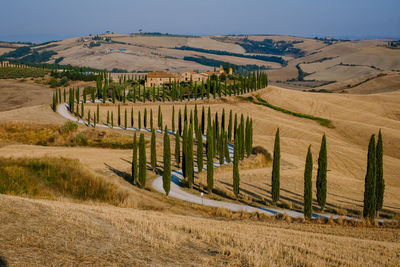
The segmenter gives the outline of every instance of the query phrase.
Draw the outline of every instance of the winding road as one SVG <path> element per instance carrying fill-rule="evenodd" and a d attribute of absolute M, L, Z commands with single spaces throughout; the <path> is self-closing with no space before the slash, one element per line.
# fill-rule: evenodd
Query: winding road
<path fill-rule="evenodd" d="M 272 216 L 278 214 L 285 214 L 293 218 L 305 218 L 302 212 L 287 209 L 271 208 L 265 208 L 242 204 L 238 204 L 230 202 L 213 200 L 208 198 L 196 195 L 183 190 L 180 185 L 184 178 L 181 170 L 172 171 L 171 180 L 171 184 L 169 196 L 174 198 L 193 203 L 211 207 L 224 208 L 236 212 L 240 211 L 252 213 L 255 212 L 261 213 Z M 57 105 L 57 112 L 66 119 L 86 125 L 87 125 L 87 122 L 78 119 L 71 114 L 68 110 L 68 103 L 65 103 Z M 330 219 L 328 218 L 336 219 L 340 217 L 344 219 L 360 221 L 360 218 L 327 214 L 313 213 L 312 218 L 314 219 L 319 218 Z M 163 187 L 162 177 L 160 176 L 153 181 L 152 186 L 158 192 L 165 194 Z M 149 132 L 151 131 L 148 129 L 127 128 L 128 131 L 144 131 Z M 232 159 L 233 157 L 233 146 L 229 144 L 229 152 Z M 112 127 L 102 124 L 96 124 L 96 127 L 110 128 Z M 220 166 L 219 162 L 214 162 L 214 167 Z M 173 135 L 175 134 L 169 130 L 169 134 Z M 113 127 L 120 129 L 126 129 L 119 127 Z M 161 133 L 160 129 L 155 132 Z M 197 167 L 194 167 L 195 171 L 197 172 Z M 384 220 L 376 220 L 379 222 Z"/>

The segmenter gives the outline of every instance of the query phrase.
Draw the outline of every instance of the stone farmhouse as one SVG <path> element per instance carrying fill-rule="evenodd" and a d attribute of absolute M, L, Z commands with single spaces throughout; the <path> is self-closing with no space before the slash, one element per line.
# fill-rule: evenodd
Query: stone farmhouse
<path fill-rule="evenodd" d="M 207 72 L 199 73 L 191 71 L 180 73 L 158 72 L 148 72 L 146 79 L 146 84 L 145 82 L 146 87 L 161 87 L 165 85 L 169 85 L 170 83 L 177 82 L 177 83 L 184 82 L 189 82 L 191 79 L 193 83 L 200 83 L 205 82 L 213 75 L 219 76 L 226 71 L 224 69 L 221 65 L 217 72 Z M 232 74 L 232 69 L 230 69 L 228 74 Z"/>

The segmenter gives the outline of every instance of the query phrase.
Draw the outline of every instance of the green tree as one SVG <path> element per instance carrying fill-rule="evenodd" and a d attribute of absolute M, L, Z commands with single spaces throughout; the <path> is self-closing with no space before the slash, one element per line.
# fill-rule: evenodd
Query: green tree
<path fill-rule="evenodd" d="M 132 164 L 132 174 L 133 184 L 138 184 L 138 162 L 137 153 L 138 155 L 137 146 L 137 141 L 136 132 L 134 133 L 133 142 L 133 147 Z"/>
<path fill-rule="evenodd" d="M 96 112 L 97 118 L 97 122 L 99 122 L 99 104 L 97 104 L 97 114 Z"/>
<path fill-rule="evenodd" d="M 182 135 L 182 117 L 181 110 L 179 110 L 178 119 L 178 132 L 181 137 Z"/>
<path fill-rule="evenodd" d="M 207 128 L 207 187 L 209 192 L 212 192 L 214 184 L 214 180 L 213 175 L 214 175 L 213 156 L 213 139 L 212 141 L 213 135 L 213 131 L 211 128 Z"/>
<path fill-rule="evenodd" d="M 232 123 L 233 123 L 232 119 L 233 119 L 232 115 L 232 111 L 231 109 L 229 115 L 228 130 L 228 140 L 231 141 L 232 139 Z"/>
<path fill-rule="evenodd" d="M 238 198 L 239 192 L 240 177 L 239 174 L 239 148 L 238 143 L 239 139 L 237 136 L 234 141 L 234 149 L 233 168 L 233 192 L 236 198 Z"/>
<path fill-rule="evenodd" d="M 156 171 L 157 165 L 156 148 L 156 138 L 155 131 L 153 128 L 151 138 L 151 164 L 153 171 Z"/>
<path fill-rule="evenodd" d="M 113 111 L 111 111 L 111 126 L 113 129 L 114 125 L 114 120 Z"/>
<path fill-rule="evenodd" d="M 178 167 L 179 167 L 181 161 L 180 152 L 180 137 L 178 133 L 175 133 L 175 160 Z"/>
<path fill-rule="evenodd" d="M 88 115 L 87 119 L 88 123 L 87 125 L 89 128 L 90 124 L 90 118 L 91 120 L 90 116 L 91 118 L 90 114 L 90 110 L 88 111 Z"/>
<path fill-rule="evenodd" d="M 205 110 L 203 105 L 202 107 L 201 122 L 201 132 L 203 136 L 205 132 Z"/>
<path fill-rule="evenodd" d="M 197 161 L 198 173 L 202 172 L 203 168 L 203 140 L 200 128 L 199 129 L 198 127 L 196 136 L 197 140 Z"/>
<path fill-rule="evenodd" d="M 376 215 L 376 206 L 377 208 L 376 201 L 376 156 L 375 139 L 375 135 L 372 135 L 370 139 L 368 150 L 367 172 L 365 178 L 364 204 L 363 215 L 366 218 L 374 219 Z"/>
<path fill-rule="evenodd" d="M 121 126 L 121 118 L 120 115 L 121 117 L 120 112 L 120 104 L 118 104 L 118 119 L 117 117 L 118 126 Z"/>
<path fill-rule="evenodd" d="M 124 121 L 124 124 L 126 130 L 127 128 L 127 110 L 125 107 Z"/>
<path fill-rule="evenodd" d="M 107 112 L 107 125 L 109 125 L 110 121 L 110 115 L 108 110 Z"/>
<path fill-rule="evenodd" d="M 304 176 L 304 217 L 310 219 L 312 216 L 312 176 L 313 164 L 311 150 L 311 146 L 309 146 L 307 154 L 305 167 Z"/>
<path fill-rule="evenodd" d="M 147 129 L 147 108 L 145 108 L 143 118 L 143 123 L 144 129 Z"/>
<path fill-rule="evenodd" d="M 326 203 L 327 187 L 327 149 L 326 138 L 325 133 L 322 138 L 318 161 L 318 167 L 316 184 L 317 194 L 317 201 L 322 211 L 324 208 Z"/>
<path fill-rule="evenodd" d="M 194 181 L 194 169 L 193 150 L 193 124 L 190 124 L 187 135 L 187 142 L 188 142 L 186 147 L 187 151 L 187 157 L 186 155 L 187 162 L 186 166 L 187 170 L 187 176 L 189 184 L 189 186 L 191 189 Z"/>
<path fill-rule="evenodd" d="M 381 208 L 382 209 L 384 197 L 384 193 L 385 185 L 383 174 L 383 144 L 381 130 L 379 130 L 379 132 L 376 150 L 376 205 L 377 203 L 376 208 L 378 212 Z"/>
<path fill-rule="evenodd" d="M 153 113 L 151 108 L 150 110 L 150 128 L 152 132 L 153 130 Z"/>
<path fill-rule="evenodd" d="M 142 112 L 138 111 L 138 125 L 139 131 L 141 129 L 141 125 L 142 121 L 141 120 L 141 113 Z"/>
<path fill-rule="evenodd" d="M 273 163 L 272 174 L 272 191 L 271 189 L 272 197 L 272 201 L 274 205 L 275 205 L 280 198 L 280 142 L 279 127 L 276 132 L 274 147 Z"/>
<path fill-rule="evenodd" d="M 139 145 L 139 184 L 140 188 L 144 188 L 146 184 L 146 172 L 147 168 L 146 164 L 146 148 L 144 134 L 142 133 L 140 134 Z"/>
<path fill-rule="evenodd" d="M 173 105 L 172 110 L 172 117 L 171 121 L 172 125 L 172 132 L 175 133 L 175 109 Z"/>
<path fill-rule="evenodd" d="M 167 197 L 170 191 L 171 177 L 171 160 L 170 141 L 167 127 L 165 125 L 164 138 L 164 144 L 163 159 L 164 163 L 163 176 L 163 187 Z"/>

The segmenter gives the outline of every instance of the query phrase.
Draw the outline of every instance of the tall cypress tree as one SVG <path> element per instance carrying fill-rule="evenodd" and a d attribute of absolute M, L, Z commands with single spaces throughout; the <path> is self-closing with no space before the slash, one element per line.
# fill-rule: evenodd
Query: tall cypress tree
<path fill-rule="evenodd" d="M 154 128 L 153 127 L 153 113 L 151 108 L 150 111 L 150 128 L 152 132 Z"/>
<path fill-rule="evenodd" d="M 121 117 L 120 110 L 120 104 L 118 104 L 118 119 L 117 117 L 118 126 L 121 126 L 121 118 L 120 115 Z"/>
<path fill-rule="evenodd" d="M 145 108 L 143 118 L 143 122 L 144 124 L 143 123 L 144 129 L 147 129 L 147 108 Z"/>
<path fill-rule="evenodd" d="M 172 126 L 172 132 L 175 133 L 175 109 L 173 105 L 172 110 L 172 120 L 171 118 Z"/>
<path fill-rule="evenodd" d="M 90 116 L 91 118 L 90 113 L 90 109 L 88 112 L 88 119 L 87 117 L 88 125 L 87 125 L 89 128 L 90 124 Z"/>
<path fill-rule="evenodd" d="M 280 198 L 280 142 L 279 127 L 276 132 L 274 147 L 273 163 L 272 174 L 272 191 L 271 189 L 272 195 L 272 201 L 274 205 L 275 205 Z"/>
<path fill-rule="evenodd" d="M 99 104 L 97 104 L 97 114 L 96 112 L 97 118 L 97 122 L 99 122 Z"/>
<path fill-rule="evenodd" d="M 198 173 L 202 172 L 203 168 L 203 140 L 200 127 L 199 129 L 198 127 L 196 136 L 197 140 L 197 161 Z"/>
<path fill-rule="evenodd" d="M 113 111 L 111 111 L 111 125 L 112 129 L 114 125 L 114 120 Z"/>
<path fill-rule="evenodd" d="M 225 137 L 224 136 L 224 132 L 222 128 L 221 127 L 221 132 L 219 136 L 219 142 L 218 146 L 219 150 L 219 161 L 220 165 L 223 165 L 225 161 L 224 157 L 225 155 L 225 150 L 224 141 Z"/>
<path fill-rule="evenodd" d="M 139 131 L 141 129 L 141 125 L 142 121 L 141 120 L 141 113 L 142 112 L 138 111 L 138 125 Z"/>
<path fill-rule="evenodd" d="M 133 142 L 133 147 L 132 164 L 132 174 L 133 184 L 137 184 L 138 182 L 138 169 L 137 148 L 137 141 L 136 132 L 134 133 Z"/>
<path fill-rule="evenodd" d="M 163 176 L 163 187 L 167 197 L 170 191 L 171 177 L 171 160 L 170 141 L 167 127 L 165 125 L 164 138 L 164 144 L 163 159 L 164 163 Z"/>
<path fill-rule="evenodd" d="M 189 186 L 191 189 L 194 181 L 194 169 L 193 150 L 193 124 L 190 124 L 187 135 L 188 135 L 187 154 L 187 163 L 186 167 L 187 169 L 187 173 L 189 184 Z"/>
<path fill-rule="evenodd" d="M 382 208 L 383 204 L 384 194 L 385 184 L 383 174 L 383 144 L 381 130 L 379 130 L 379 132 L 376 150 L 376 205 L 376 210 L 378 211 Z"/>
<path fill-rule="evenodd" d="M 224 145 L 225 158 L 228 164 L 229 162 L 230 164 L 231 160 L 229 151 L 229 147 L 227 134 L 225 134 Z"/>
<path fill-rule="evenodd" d="M 124 124 L 126 130 L 127 128 L 127 110 L 125 107 L 124 121 Z"/>
<path fill-rule="evenodd" d="M 181 163 L 180 150 L 180 137 L 178 133 L 175 133 L 175 160 L 177 164 L 178 168 L 180 164 Z"/>
<path fill-rule="evenodd" d="M 322 211 L 324 208 L 326 203 L 327 187 L 327 149 L 326 138 L 325 133 L 322 138 L 318 161 L 318 167 L 316 184 L 317 194 L 317 201 Z"/>
<path fill-rule="evenodd" d="M 156 148 L 156 140 L 155 131 L 153 128 L 151 138 L 151 164 L 153 171 L 156 171 L 157 165 Z"/>
<path fill-rule="evenodd" d="M 376 215 L 376 159 L 375 136 L 376 135 L 372 135 L 369 144 L 368 153 L 367 172 L 365 178 L 364 204 L 363 215 L 366 218 L 374 219 Z"/>
<path fill-rule="evenodd" d="M 187 123 L 185 120 L 184 122 L 183 138 L 182 143 L 182 170 L 183 176 L 186 180 L 187 176 L 187 130 Z"/>
<path fill-rule="evenodd" d="M 181 137 L 182 135 L 182 118 L 181 111 L 179 108 L 178 121 L 178 132 Z"/>
<path fill-rule="evenodd" d="M 212 129 L 208 127 L 207 130 L 207 187 L 209 192 L 212 192 L 214 184 L 214 180 L 213 175 L 214 175 L 213 156 L 213 139 L 212 141 L 213 135 L 213 131 Z"/>
<path fill-rule="evenodd" d="M 234 141 L 234 150 L 233 169 L 233 192 L 236 198 L 238 198 L 239 192 L 240 177 L 239 174 L 239 148 L 238 143 L 239 139 L 237 136 Z"/>
<path fill-rule="evenodd" d="M 130 119 L 131 117 L 130 122 L 131 128 L 133 128 L 134 124 L 133 109 L 133 107 L 131 108 Z"/>
<path fill-rule="evenodd" d="M 146 168 L 147 170 L 146 163 L 146 150 L 144 134 L 142 133 L 140 134 L 139 145 L 139 182 L 140 188 L 144 188 L 146 184 Z"/>
<path fill-rule="evenodd" d="M 107 113 L 107 125 L 109 125 L 110 121 L 110 116 L 108 115 L 110 115 L 108 110 Z"/>
<path fill-rule="evenodd" d="M 304 217 L 310 219 L 312 216 L 312 176 L 313 164 L 311 150 L 311 146 L 309 146 L 307 154 L 305 167 L 304 176 Z"/>
<path fill-rule="evenodd" d="M 228 140 L 231 141 L 232 139 L 232 122 L 233 124 L 232 118 L 233 120 L 232 115 L 232 111 L 231 109 L 229 115 L 228 130 Z"/>
<path fill-rule="evenodd" d="M 203 136 L 205 132 L 205 110 L 203 105 L 202 107 L 201 122 L 201 132 Z"/>

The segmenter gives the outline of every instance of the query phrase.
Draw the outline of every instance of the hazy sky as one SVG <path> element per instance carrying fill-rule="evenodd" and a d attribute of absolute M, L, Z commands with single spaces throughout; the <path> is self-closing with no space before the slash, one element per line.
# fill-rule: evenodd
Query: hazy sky
<path fill-rule="evenodd" d="M 304 36 L 312 37 L 317 36 L 325 36 L 359 38 L 378 37 L 391 37 L 400 38 L 400 0 L 217 0 L 101 0 L 1 0 L 0 19 L 0 40 L 27 41 L 44 41 L 97 33 L 102 33 L 108 30 L 117 33 L 127 33 L 136 32 L 140 29 L 149 32 L 155 32 L 202 35 L 211 34 L 239 34 L 243 33 L 266 34 L 278 34 Z"/>

